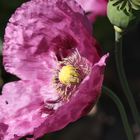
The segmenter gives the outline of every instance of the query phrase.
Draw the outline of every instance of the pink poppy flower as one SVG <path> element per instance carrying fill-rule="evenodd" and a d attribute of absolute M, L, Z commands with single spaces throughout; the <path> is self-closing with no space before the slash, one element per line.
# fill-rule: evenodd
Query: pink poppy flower
<path fill-rule="evenodd" d="M 0 97 L 0 139 L 5 140 L 17 140 L 22 137 L 28 135 L 33 135 L 33 139 L 40 137 L 47 133 L 62 129 L 68 124 L 84 116 L 97 101 L 100 95 L 100 92 L 103 79 L 103 72 L 105 65 L 105 61 L 108 54 L 102 57 L 99 54 L 99 48 L 96 44 L 95 40 L 92 36 L 91 26 L 79 5 L 72 0 L 32 0 L 26 3 L 25 3 L 19 8 L 15 12 L 10 19 L 5 32 L 5 39 L 3 51 L 3 60 L 6 71 L 19 77 L 21 80 L 9 83 L 4 85 L 2 93 Z"/>
<path fill-rule="evenodd" d="M 92 22 L 94 22 L 97 16 L 102 16 L 106 15 L 107 4 L 107 0 L 75 0 L 78 2 L 88 15 L 89 20 Z"/>

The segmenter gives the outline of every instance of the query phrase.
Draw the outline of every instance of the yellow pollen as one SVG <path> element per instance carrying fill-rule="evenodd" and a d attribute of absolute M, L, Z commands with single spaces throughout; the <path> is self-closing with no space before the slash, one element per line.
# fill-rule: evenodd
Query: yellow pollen
<path fill-rule="evenodd" d="M 63 66 L 59 73 L 59 79 L 62 84 L 68 85 L 73 84 L 74 85 L 79 83 L 80 81 L 80 75 L 77 70 L 77 68 L 76 68 L 71 65 L 66 65 L 68 66 Z"/>

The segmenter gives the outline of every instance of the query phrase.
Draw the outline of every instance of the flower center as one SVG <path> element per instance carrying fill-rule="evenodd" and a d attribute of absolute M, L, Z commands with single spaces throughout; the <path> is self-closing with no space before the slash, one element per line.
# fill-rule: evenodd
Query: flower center
<path fill-rule="evenodd" d="M 62 84 L 67 85 L 71 85 L 71 84 L 75 85 L 79 83 L 80 81 L 80 74 L 78 72 L 77 68 L 71 65 L 66 65 L 68 66 L 63 66 L 59 73 L 59 80 Z"/>

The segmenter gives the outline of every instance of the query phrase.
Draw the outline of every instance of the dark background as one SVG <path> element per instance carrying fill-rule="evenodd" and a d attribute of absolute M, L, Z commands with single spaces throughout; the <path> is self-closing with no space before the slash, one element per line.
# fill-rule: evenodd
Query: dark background
<path fill-rule="evenodd" d="M 40 139 L 41 140 L 99 140 L 127 140 L 123 127 L 120 115 L 115 105 L 111 99 L 103 95 L 102 95 L 96 107 L 96 111 L 82 118 L 76 122 L 69 125 L 62 130 L 47 135 Z M 113 28 L 109 21 L 106 17 L 98 17 L 96 21 L 93 25 L 93 33 L 96 38 L 101 46 L 104 53 L 110 52 L 110 57 L 107 63 L 107 66 L 105 71 L 105 75 L 104 84 L 112 89 L 119 97 L 123 103 L 125 107 L 130 123 L 135 135 L 135 140 L 140 140 L 140 130 L 134 122 L 132 118 L 130 110 L 126 98 L 123 93 L 118 78 L 116 71 L 114 56 L 114 33 Z M 130 30 L 124 35 L 123 42 L 123 56 L 125 69 L 129 84 L 138 107 L 140 110 L 140 23 L 134 27 L 134 28 Z M 26 0 L 0 0 L 0 58 L 0 68 L 1 76 L 0 81 L 1 89 L 3 84 L 17 79 L 16 77 L 5 72 L 2 63 L 2 45 L 5 27 L 8 20 L 17 7 L 19 7 Z"/>

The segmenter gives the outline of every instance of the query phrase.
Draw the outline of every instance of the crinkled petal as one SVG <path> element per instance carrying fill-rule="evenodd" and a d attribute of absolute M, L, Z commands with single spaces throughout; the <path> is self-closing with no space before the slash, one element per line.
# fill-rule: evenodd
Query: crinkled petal
<path fill-rule="evenodd" d="M 98 61 L 99 57 L 96 46 L 96 41 L 92 38 L 91 34 L 92 30 L 91 29 L 91 25 L 84 14 L 82 10 L 78 4 L 72 0 L 32 0 L 26 3 L 25 3 L 19 8 L 15 12 L 10 19 L 5 32 L 5 37 L 3 53 L 3 60 L 6 71 L 16 75 L 20 78 L 24 80 L 35 79 L 39 79 L 44 80 L 50 77 L 47 76 L 52 74 L 52 70 L 57 67 L 56 62 L 64 57 L 66 57 L 72 52 L 73 48 L 77 48 L 82 56 L 87 57 L 87 59 L 93 62 L 93 63 Z"/>
<path fill-rule="evenodd" d="M 7 125 L 2 122 L 0 124 L 0 140 L 3 140 L 6 132 L 8 128 L 8 125 Z"/>
<path fill-rule="evenodd" d="M 93 20 L 94 22 L 97 16 L 101 16 L 106 15 L 107 4 L 107 0 L 76 0 L 81 6 L 85 11 L 86 13 L 90 13 L 88 15 L 89 20 L 93 22 Z"/>
<path fill-rule="evenodd" d="M 35 81 L 19 81 L 17 82 L 12 82 L 5 85 L 3 89 L 3 94 L 0 98 L 0 133 L 0 138 L 2 138 L 2 140 L 16 140 L 24 136 L 33 134 L 34 128 L 41 126 L 39 125 L 47 118 L 44 118 L 44 114 L 43 110 L 45 105 L 44 106 L 44 102 L 47 100 L 56 100 L 56 98 L 58 98 L 55 93 L 56 93 L 48 84 L 47 82 Z M 48 114 L 51 112 L 45 112 Z M 47 89 L 46 87 L 47 84 Z"/>
<path fill-rule="evenodd" d="M 51 115 L 47 117 L 45 122 L 38 128 L 35 129 L 35 134 L 34 132 L 35 138 L 37 138 L 45 134 L 46 133 L 52 132 L 63 128 L 68 124 L 74 121 L 75 121 L 86 114 L 97 101 L 100 95 L 103 78 L 103 73 L 105 65 L 105 61 L 108 56 L 108 54 L 101 58 L 99 62 L 94 65 L 91 72 L 84 80 L 81 84 L 78 91 L 77 90 L 76 96 L 73 96 L 68 103 L 67 103 L 63 105 Z"/>
<path fill-rule="evenodd" d="M 103 79 L 103 72 L 105 64 L 105 61 L 108 56 L 108 54 L 101 58 L 99 62 L 94 65 L 91 72 L 83 81 L 80 85 L 76 93 L 70 98 L 68 102 L 61 100 L 54 87 L 52 83 L 45 81 L 40 81 L 36 80 L 32 81 L 22 81 L 12 82 L 5 85 L 3 89 L 3 93 L 0 97 L 0 132 L 1 130 L 0 137 L 4 140 L 17 140 L 22 137 L 28 135 L 33 135 L 35 139 L 47 133 L 55 131 L 61 129 L 71 122 L 75 121 L 87 113 L 90 109 L 97 101 L 100 95 L 100 92 Z"/>

